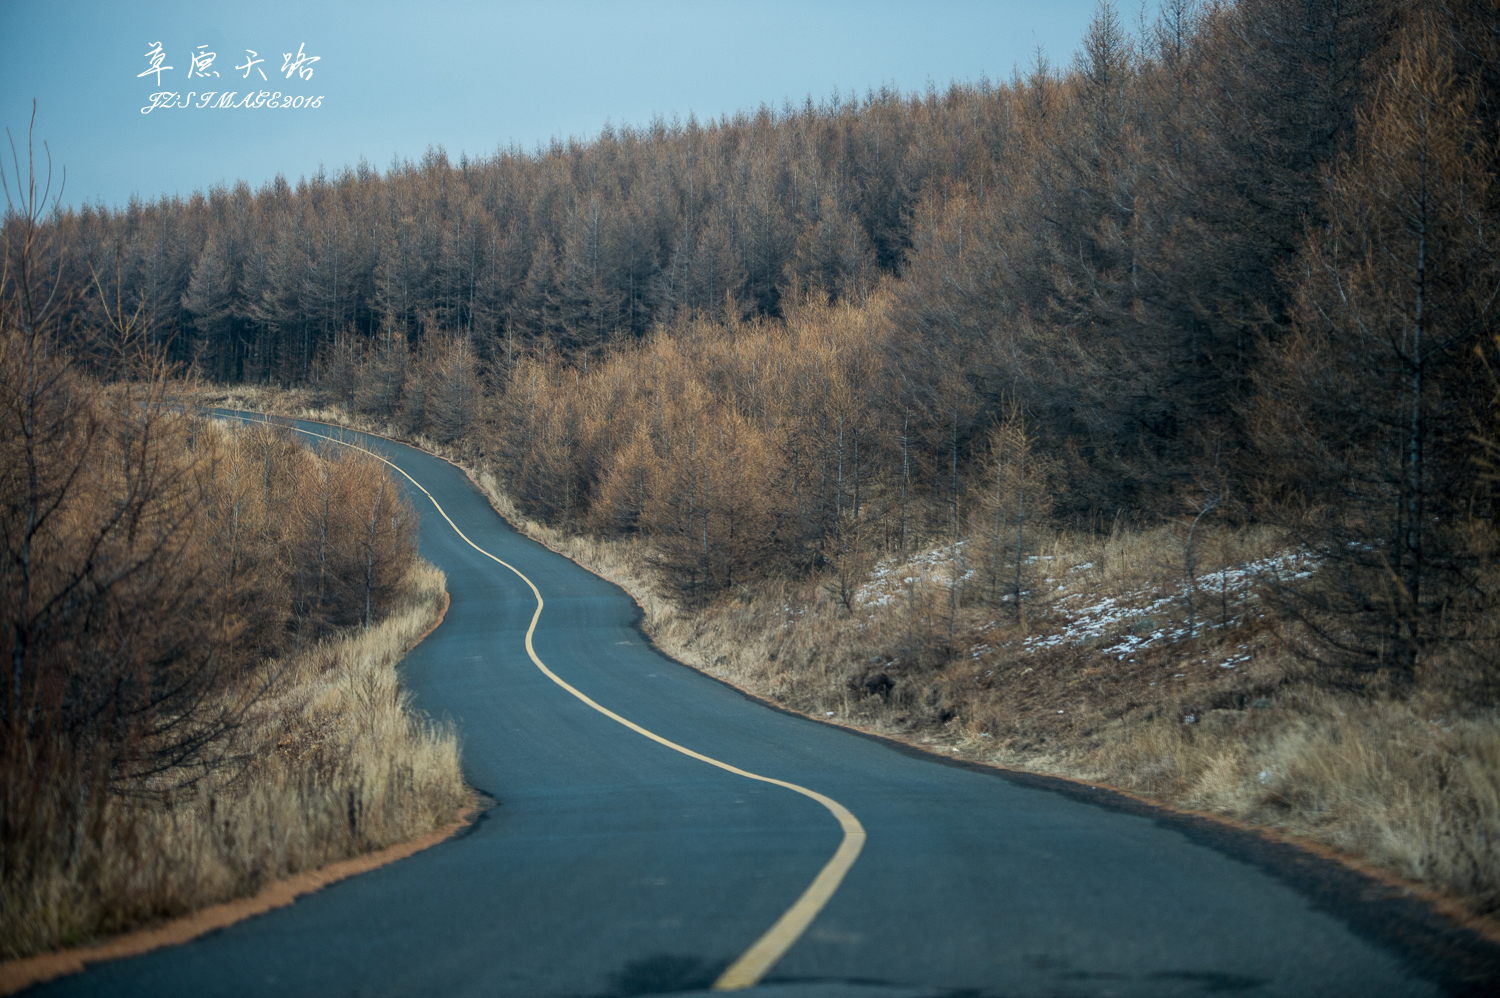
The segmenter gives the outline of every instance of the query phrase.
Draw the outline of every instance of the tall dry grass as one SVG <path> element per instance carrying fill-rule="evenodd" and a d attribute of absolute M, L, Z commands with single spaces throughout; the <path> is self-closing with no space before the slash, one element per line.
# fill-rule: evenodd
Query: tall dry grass
<path fill-rule="evenodd" d="M 0 956 L 17 957 L 74 944 L 253 893 L 270 881 L 416 837 L 452 821 L 470 799 L 461 777 L 456 733 L 413 712 L 394 669 L 407 650 L 438 621 L 445 605 L 444 575 L 423 561 L 410 570 L 399 604 L 377 625 L 310 646 L 275 664 L 271 688 L 232 737 L 231 754 L 237 761 L 160 803 L 113 798 L 100 813 L 98 834 L 77 836 L 77 853 L 18 889 L 8 883 L 0 905 Z"/>
<path fill-rule="evenodd" d="M 1432 691 L 1401 699 L 1381 695 L 1370 700 L 1290 682 L 1262 709 L 1216 711 L 1191 725 L 1164 719 L 1123 724 L 1075 767 L 1074 772 L 1185 807 L 1221 814 L 1318 841 L 1345 854 L 1371 861 L 1405 878 L 1438 888 L 1465 899 L 1476 913 L 1500 912 L 1500 719 L 1493 710 L 1457 710 L 1451 698 Z"/>

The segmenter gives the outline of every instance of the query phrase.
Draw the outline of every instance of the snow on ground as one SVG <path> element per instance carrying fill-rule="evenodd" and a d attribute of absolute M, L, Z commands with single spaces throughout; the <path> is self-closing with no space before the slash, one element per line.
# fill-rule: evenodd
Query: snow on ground
<path fill-rule="evenodd" d="M 1072 593 L 1061 598 L 1054 612 L 1068 621 L 1057 633 L 1032 635 L 1024 640 L 1024 647 L 1040 648 L 1099 643 L 1102 650 L 1123 659 L 1134 652 L 1155 645 L 1175 642 L 1192 635 L 1185 619 L 1191 589 L 1185 580 L 1170 590 L 1153 587 L 1101 598 L 1088 591 Z M 1287 552 L 1236 567 L 1199 576 L 1196 581 L 1197 628 L 1206 629 L 1221 626 L 1214 611 L 1224 598 L 1242 601 L 1259 581 L 1272 576 L 1285 582 L 1310 576 L 1314 568 L 1308 558 Z M 1228 669 L 1250 658 L 1242 654 L 1218 664 Z"/>
<path fill-rule="evenodd" d="M 1048 616 L 1063 622 L 1059 630 L 1027 636 L 1022 644 L 1029 649 L 1091 644 L 1122 659 L 1145 648 L 1176 642 L 1191 635 L 1186 622 L 1190 591 L 1186 580 L 1168 587 L 1154 585 L 1111 595 L 1100 595 L 1087 579 L 1072 578 L 1057 586 L 1058 596 Z M 855 602 L 872 612 L 900 602 L 912 586 L 947 588 L 973 580 L 977 570 L 968 565 L 967 540 L 923 551 L 907 559 L 886 559 L 877 564 L 866 581 L 855 593 Z M 1196 628 L 1202 630 L 1221 626 L 1217 611 L 1225 599 L 1240 605 L 1250 596 L 1256 583 L 1269 577 L 1289 581 L 1310 576 L 1314 565 L 1306 556 L 1285 553 L 1197 577 L 1195 586 Z M 1237 653 L 1217 665 L 1227 669 L 1249 660 L 1250 655 Z M 970 650 L 976 660 L 993 649 L 989 643 L 980 643 Z M 1091 562 L 1069 567 L 1067 576 L 1094 568 Z M 1047 556 L 1031 556 L 1029 562 L 1052 560 Z"/>
<path fill-rule="evenodd" d="M 908 585 L 927 585 L 952 586 L 956 578 L 960 585 L 972 579 L 976 574 L 976 569 L 967 566 L 968 541 L 960 541 L 916 554 L 905 560 L 893 558 L 881 560 L 871 572 L 869 580 L 856 591 L 854 599 L 860 605 L 870 608 L 886 606 L 904 597 Z"/>

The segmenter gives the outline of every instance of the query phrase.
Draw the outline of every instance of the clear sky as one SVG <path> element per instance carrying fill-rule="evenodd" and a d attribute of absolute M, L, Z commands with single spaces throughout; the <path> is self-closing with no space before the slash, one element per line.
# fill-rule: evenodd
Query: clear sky
<path fill-rule="evenodd" d="M 892 85 L 905 92 L 980 78 L 1002 79 L 1031 62 L 1039 45 L 1056 65 L 1071 60 L 1093 10 L 1094 0 L 996 0 L 992 2 L 718 2 L 662 0 L 604 3 L 273 0 L 126 3 L 0 0 L 0 122 L 22 143 L 33 97 L 38 105 L 36 136 L 50 145 L 55 172 L 67 167 L 66 203 L 123 204 L 133 193 L 149 199 L 244 179 L 256 187 L 281 172 L 290 180 L 365 160 L 382 171 L 394 157 L 417 159 L 431 146 L 480 157 L 512 144 L 531 149 L 555 136 L 591 137 L 605 124 L 647 124 L 654 115 L 708 118 L 747 109 Z M 141 114 L 155 92 L 220 96 L 263 91 L 323 99 L 317 108 L 172 107 Z M 195 53 L 216 53 L 205 76 L 188 77 Z M 160 86 L 146 53 L 160 42 Z M 282 68 L 298 52 L 317 61 Z"/>

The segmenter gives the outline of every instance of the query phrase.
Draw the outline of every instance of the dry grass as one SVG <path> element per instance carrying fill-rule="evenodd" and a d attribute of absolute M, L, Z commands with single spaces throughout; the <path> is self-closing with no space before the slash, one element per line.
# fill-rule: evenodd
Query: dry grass
<path fill-rule="evenodd" d="M 1362 699 L 1290 683 L 1262 709 L 1214 709 L 1192 726 L 1173 721 L 1125 725 L 1094 752 L 1082 773 L 1186 807 L 1222 814 L 1316 840 L 1346 854 L 1367 859 L 1394 873 L 1462 897 L 1476 913 L 1493 915 L 1500 907 L 1500 722 L 1493 711 L 1455 712 L 1450 698 L 1428 693 L 1401 699 Z"/>
<path fill-rule="evenodd" d="M 102 835 L 80 837 L 85 844 L 71 862 L 29 882 L 26 896 L 6 896 L 0 906 L 0 956 L 15 957 L 75 944 L 253 893 L 270 881 L 413 838 L 451 822 L 470 798 L 461 779 L 456 732 L 413 714 L 396 678 L 395 664 L 438 620 L 445 604 L 444 577 L 435 567 L 421 561 L 410 574 L 404 602 L 379 625 L 313 646 L 280 662 L 274 686 L 235 736 L 235 752 L 242 762 L 207 777 L 163 805 L 110 801 L 101 817 Z"/>
<path fill-rule="evenodd" d="M 665 597 L 643 542 L 572 535 L 526 519 L 482 469 L 475 476 L 499 512 L 525 533 L 622 586 L 643 605 L 646 631 L 668 654 L 794 710 L 898 738 L 955 757 L 1107 784 L 1171 806 L 1222 815 L 1315 842 L 1456 897 L 1478 915 L 1500 913 L 1500 714 L 1430 668 L 1417 689 L 1397 696 L 1377 685 L 1333 686 L 1319 679 L 1296 653 L 1300 636 L 1259 601 L 1254 573 L 1306 571 L 1309 567 L 1284 556 L 1285 540 L 1270 530 L 1201 530 L 1193 536 L 1194 580 L 1188 585 L 1186 525 L 1085 537 L 1058 536 L 1036 554 L 1023 623 L 1003 593 L 984 593 L 982 554 L 943 546 L 876 564 L 847 607 L 833 578 L 776 583 L 697 613 L 686 613 Z M 288 414 L 313 414 L 295 395 L 253 400 Z M 951 581 L 973 572 L 959 600 L 949 600 Z M 321 413 L 333 423 L 358 425 L 339 413 Z M 426 444 L 457 461 L 465 455 Z"/>

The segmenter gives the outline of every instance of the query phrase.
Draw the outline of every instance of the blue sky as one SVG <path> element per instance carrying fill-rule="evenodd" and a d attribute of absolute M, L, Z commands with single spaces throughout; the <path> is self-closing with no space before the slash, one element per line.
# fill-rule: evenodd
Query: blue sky
<path fill-rule="evenodd" d="M 0 123 L 23 142 L 32 99 L 38 103 L 36 136 L 49 142 L 55 172 L 68 171 L 64 202 L 122 204 L 135 193 L 147 199 L 245 179 L 257 187 L 280 172 L 290 179 L 365 161 L 382 170 L 396 157 L 418 159 L 431 145 L 480 157 L 512 143 L 530 149 L 554 136 L 592 137 L 604 123 L 645 124 L 653 115 L 707 118 L 735 111 L 892 85 L 906 92 L 980 77 L 1005 78 L 1042 48 L 1055 64 L 1070 60 L 1091 16 L 1095 0 L 893 3 L 877 2 L 691 2 L 579 3 L 377 2 L 99 3 L 4 0 L 0 53 Z M 244 93 L 252 89 L 323 99 L 318 108 L 162 108 L 141 115 L 154 91 Z M 282 73 L 285 52 L 317 56 L 309 78 Z M 161 43 L 161 85 L 137 75 L 150 66 L 147 50 Z M 207 77 L 188 77 L 192 53 L 216 52 Z M 245 69 L 248 49 L 265 61 Z"/>

